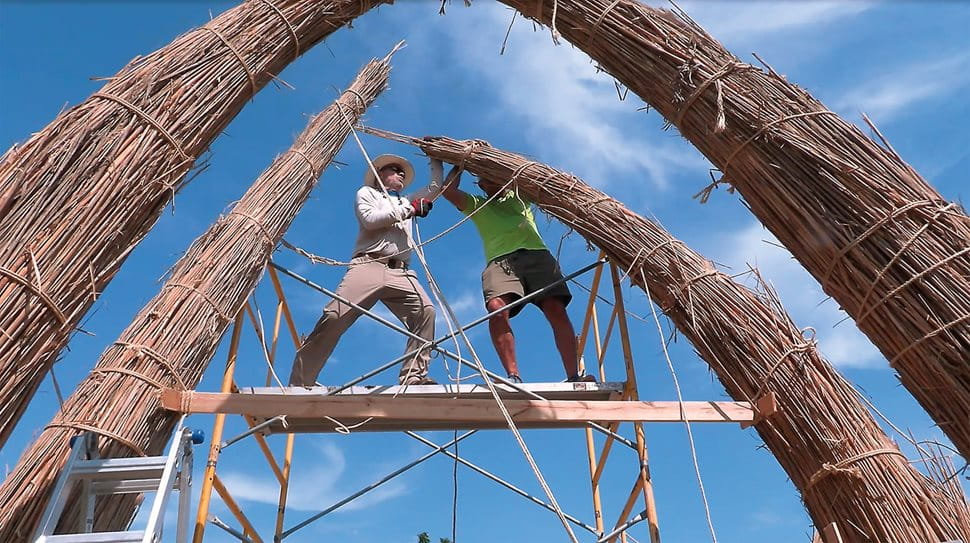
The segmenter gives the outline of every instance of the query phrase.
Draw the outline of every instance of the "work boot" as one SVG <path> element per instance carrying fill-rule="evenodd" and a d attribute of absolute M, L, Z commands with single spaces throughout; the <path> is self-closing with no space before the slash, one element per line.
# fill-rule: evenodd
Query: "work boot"
<path fill-rule="evenodd" d="M 569 383 L 578 382 L 585 382 L 594 383 L 598 381 L 594 376 L 589 374 L 581 376 L 577 374 L 571 376 L 567 378 L 566 382 L 571 382 Z"/>
<path fill-rule="evenodd" d="M 418 385 L 434 385 L 439 384 L 428 376 L 411 375 L 401 379 L 400 384 L 405 386 Z"/>

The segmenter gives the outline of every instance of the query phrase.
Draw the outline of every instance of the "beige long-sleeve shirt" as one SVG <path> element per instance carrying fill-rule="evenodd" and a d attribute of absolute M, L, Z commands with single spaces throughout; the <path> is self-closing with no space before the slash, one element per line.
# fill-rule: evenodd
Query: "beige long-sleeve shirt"
<path fill-rule="evenodd" d="M 355 200 L 355 209 L 359 227 L 359 231 L 353 255 L 369 254 L 376 257 L 385 256 L 408 262 L 412 253 L 408 235 L 411 231 L 414 209 L 406 197 L 386 194 L 379 189 L 363 185 L 358 191 Z"/>

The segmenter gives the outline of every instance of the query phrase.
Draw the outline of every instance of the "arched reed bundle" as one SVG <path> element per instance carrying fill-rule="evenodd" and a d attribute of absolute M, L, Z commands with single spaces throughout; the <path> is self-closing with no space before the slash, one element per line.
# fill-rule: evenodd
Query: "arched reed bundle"
<path fill-rule="evenodd" d="M 9 150 L 0 160 L 0 443 L 1 447 L 80 320 L 180 187 L 194 162 L 254 94 L 300 54 L 360 14 L 385 0 L 250 0 L 144 57 L 136 57 L 98 92 L 61 115 L 21 146 Z"/>
<path fill-rule="evenodd" d="M 180 416 L 160 407 L 158 392 L 161 387 L 192 389 L 198 384 L 223 335 L 252 292 L 275 247 L 325 169 L 348 136 L 351 126 L 386 86 L 390 65 L 389 58 L 369 63 L 335 103 L 313 118 L 290 150 L 277 158 L 226 216 L 222 217 L 202 235 L 176 264 L 161 290 L 139 313 L 115 343 L 106 349 L 91 374 L 80 383 L 60 412 L 23 456 L 0 488 L 0 542 L 26 542 L 39 519 L 53 485 L 69 453 L 68 439 L 80 431 L 93 431 L 103 436 L 100 445 L 101 457 L 119 457 L 161 453 Z M 105 499 L 96 512 L 95 531 L 124 529 L 135 510 L 131 496 Z"/>
<path fill-rule="evenodd" d="M 970 221 L 962 207 L 947 201 L 887 145 L 885 149 L 805 92 L 768 68 L 767 73 L 740 61 L 688 17 L 628 0 L 501 0 L 526 16 L 554 28 L 567 40 L 588 54 L 598 65 L 663 115 L 724 174 L 721 181 L 741 193 L 749 209 L 821 284 L 824 291 L 836 300 L 895 368 L 901 380 L 963 454 L 970 460 Z M 705 200 L 714 186 L 701 193 Z"/>
<path fill-rule="evenodd" d="M 852 388 L 803 336 L 771 292 L 755 292 L 736 282 L 663 229 L 572 175 L 475 141 L 459 141 L 443 138 L 427 141 L 368 128 L 368 132 L 418 146 L 429 156 L 456 164 L 487 181 L 501 183 L 514 179 L 514 188 L 604 251 L 640 287 L 644 289 L 689 341 L 736 401 L 755 401 L 771 391 L 776 395 L 779 411 L 754 426 L 800 492 L 810 516 L 820 529 L 835 522 L 845 543 L 881 541 L 903 543 L 956 540 L 970 541 L 970 520 L 960 486 L 954 483 L 939 485 L 914 469 L 889 437 L 882 431 Z"/>

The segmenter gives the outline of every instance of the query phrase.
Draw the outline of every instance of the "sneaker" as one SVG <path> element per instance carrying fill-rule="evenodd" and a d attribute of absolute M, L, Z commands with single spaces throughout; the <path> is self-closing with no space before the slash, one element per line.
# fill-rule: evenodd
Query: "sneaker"
<path fill-rule="evenodd" d="M 511 383 L 520 384 L 524 383 L 523 382 L 522 378 L 517 374 L 510 374 L 512 375 L 508 375 L 506 380 Z"/>
<path fill-rule="evenodd" d="M 411 375 L 404 378 L 400 381 L 400 384 L 405 386 L 418 385 L 434 385 L 439 384 L 428 376 Z"/>
<path fill-rule="evenodd" d="M 566 382 L 574 383 L 575 382 L 583 382 L 594 383 L 598 381 L 594 376 L 589 374 L 581 376 L 577 374 L 567 378 Z"/>

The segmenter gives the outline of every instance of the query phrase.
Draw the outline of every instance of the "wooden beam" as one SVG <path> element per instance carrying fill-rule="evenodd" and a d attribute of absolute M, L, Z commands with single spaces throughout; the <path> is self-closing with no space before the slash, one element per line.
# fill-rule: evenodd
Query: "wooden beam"
<path fill-rule="evenodd" d="M 768 392 L 755 400 L 755 417 L 753 421 L 741 423 L 741 427 L 745 429 L 751 426 L 758 424 L 776 414 L 779 410 L 777 398 L 775 392 Z"/>
<path fill-rule="evenodd" d="M 170 410 L 185 413 L 232 413 L 263 417 L 282 415 L 304 418 L 328 417 L 353 419 L 371 417 L 385 421 L 402 420 L 456 422 L 500 422 L 503 418 L 497 404 L 492 399 L 382 397 L 378 396 L 349 396 L 211 393 L 166 389 L 161 392 L 162 406 Z M 573 424 L 586 421 L 697 422 L 751 422 L 755 412 L 747 402 L 683 402 L 683 416 L 679 402 L 540 400 L 506 400 L 504 404 L 515 421 L 526 423 Z"/>

